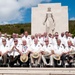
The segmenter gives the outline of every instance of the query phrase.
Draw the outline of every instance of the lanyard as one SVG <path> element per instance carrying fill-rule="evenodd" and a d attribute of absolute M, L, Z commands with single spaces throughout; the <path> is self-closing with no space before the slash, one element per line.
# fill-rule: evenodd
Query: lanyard
<path fill-rule="evenodd" d="M 28 47 L 26 46 L 22 46 L 22 52 L 25 52 L 26 51 Z"/>

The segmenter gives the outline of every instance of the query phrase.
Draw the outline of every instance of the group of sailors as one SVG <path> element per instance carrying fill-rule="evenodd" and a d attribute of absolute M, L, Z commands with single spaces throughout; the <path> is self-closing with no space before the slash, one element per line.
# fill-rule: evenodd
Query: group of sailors
<path fill-rule="evenodd" d="M 75 61 L 74 63 L 75 55 L 75 38 L 73 38 L 71 33 L 67 31 L 66 32 L 62 32 L 59 36 L 58 32 L 54 32 L 56 33 L 54 34 L 53 35 L 49 33 L 48 35 L 45 31 L 42 35 L 41 33 L 37 34 L 37 33 L 34 35 L 29 35 L 27 31 L 25 31 L 23 35 L 22 33 L 20 36 L 16 33 L 13 33 L 11 38 L 10 35 L 8 38 L 6 32 L 3 37 L 1 31 L 0 34 L 0 63 L 2 63 L 4 65 L 9 64 L 10 67 L 12 67 L 16 64 L 17 65 L 23 66 L 24 65 L 30 67 L 28 66 L 35 67 L 40 67 L 42 65 L 48 67 L 46 66 L 51 66 L 56 67 L 60 65 L 63 67 L 67 66 L 66 65 L 70 66 L 70 67 L 74 65 Z"/>

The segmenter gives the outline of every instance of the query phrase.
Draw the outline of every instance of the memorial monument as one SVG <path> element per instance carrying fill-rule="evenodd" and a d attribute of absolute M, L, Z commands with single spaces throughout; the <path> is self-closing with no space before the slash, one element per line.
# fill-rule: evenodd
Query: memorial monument
<path fill-rule="evenodd" d="M 46 32 L 49 33 L 49 32 L 54 33 L 55 29 L 55 24 L 53 16 L 51 10 L 51 8 L 49 7 L 46 14 L 45 20 L 43 24 L 44 25 L 46 25 Z"/>
<path fill-rule="evenodd" d="M 38 7 L 32 7 L 31 23 L 31 34 L 40 33 L 45 33 L 43 32 L 51 33 L 58 32 L 60 34 L 62 32 L 68 31 L 68 7 L 66 6 L 61 6 L 61 3 L 50 3 L 46 4 L 38 4 Z"/>

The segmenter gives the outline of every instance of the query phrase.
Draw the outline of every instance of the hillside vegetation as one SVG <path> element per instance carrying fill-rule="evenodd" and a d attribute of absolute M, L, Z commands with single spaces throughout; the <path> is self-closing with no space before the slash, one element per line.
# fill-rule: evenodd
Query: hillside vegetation
<path fill-rule="evenodd" d="M 24 32 L 24 31 L 28 31 L 30 35 L 31 33 L 31 23 L 26 23 L 24 24 L 11 24 L 13 25 L 9 24 L 5 25 L 0 25 L 0 30 L 2 33 L 6 33 L 11 34 L 14 32 L 15 33 L 19 33 L 20 34 Z M 69 21 L 69 32 L 71 32 L 75 37 L 75 21 L 73 20 L 71 21 Z"/>
<path fill-rule="evenodd" d="M 11 24 L 13 25 L 9 24 L 5 25 L 0 25 L 0 30 L 2 33 L 6 33 L 11 34 L 14 32 L 15 33 L 19 33 L 20 34 L 24 32 L 24 31 L 28 31 L 30 35 L 31 33 L 31 23 L 26 23 L 28 24 Z"/>
<path fill-rule="evenodd" d="M 69 32 L 71 32 L 75 37 L 75 20 L 71 21 L 69 21 Z"/>

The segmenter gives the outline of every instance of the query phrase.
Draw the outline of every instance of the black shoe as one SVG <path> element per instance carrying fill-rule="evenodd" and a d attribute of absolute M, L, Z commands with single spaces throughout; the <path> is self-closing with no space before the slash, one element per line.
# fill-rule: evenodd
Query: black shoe
<path fill-rule="evenodd" d="M 37 67 L 40 67 L 40 64 L 37 64 Z"/>
<path fill-rule="evenodd" d="M 34 67 L 33 63 L 31 63 L 31 67 Z"/>
<path fill-rule="evenodd" d="M 8 64 L 3 64 L 3 67 L 8 67 Z"/>

